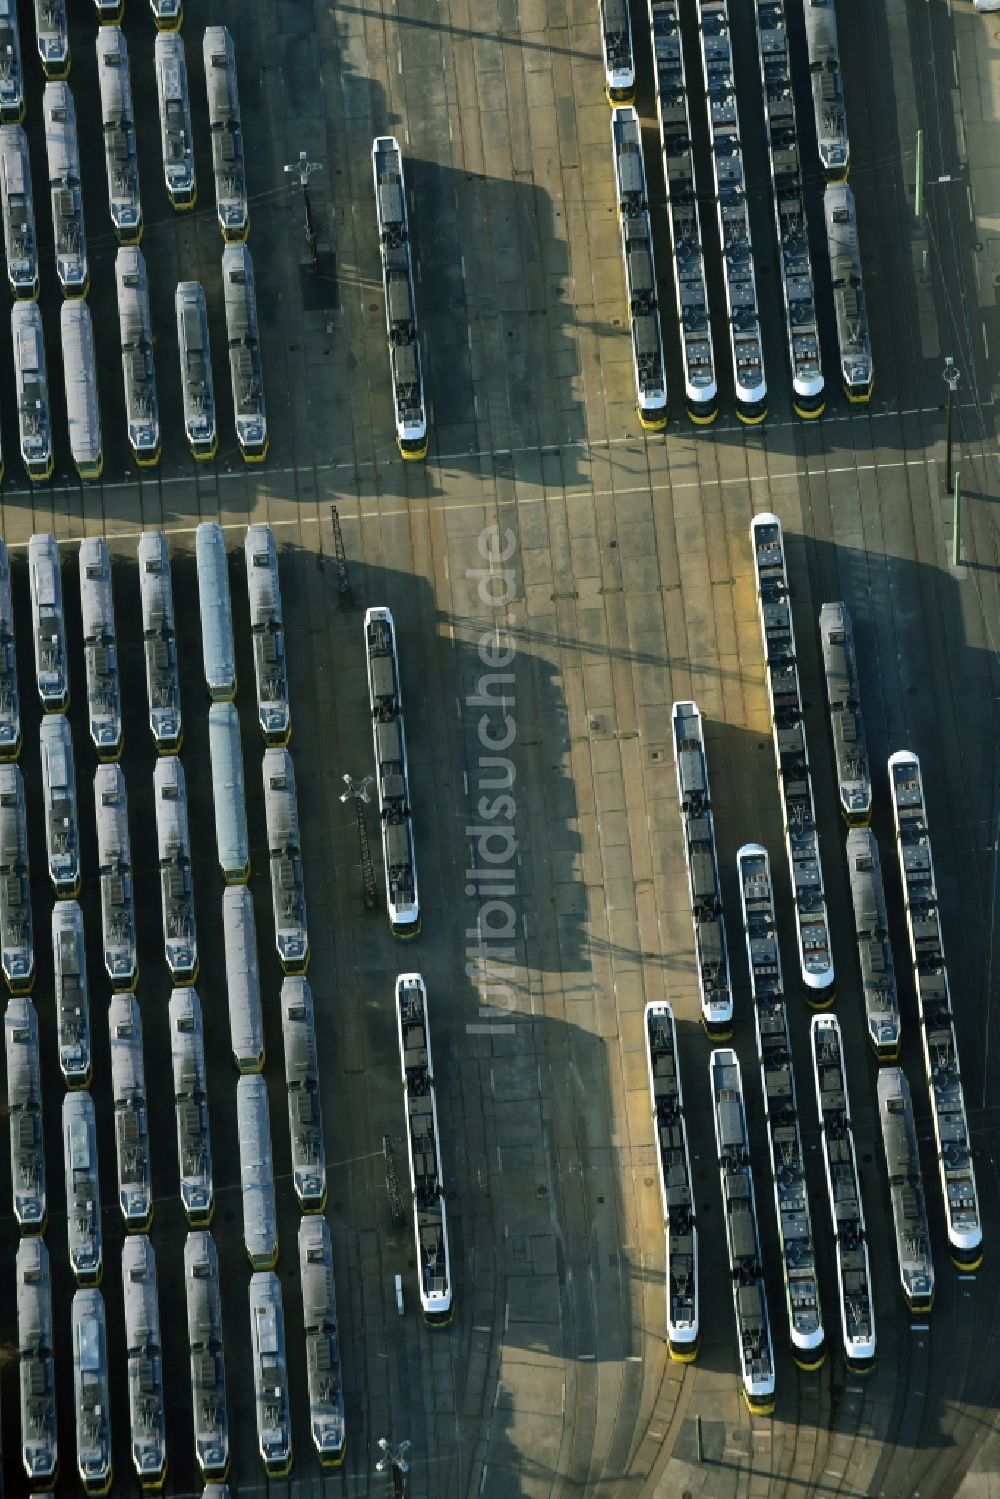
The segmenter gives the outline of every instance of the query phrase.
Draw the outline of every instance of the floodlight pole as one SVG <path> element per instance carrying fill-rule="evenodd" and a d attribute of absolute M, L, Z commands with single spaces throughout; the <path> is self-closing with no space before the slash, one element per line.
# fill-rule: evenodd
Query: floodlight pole
<path fill-rule="evenodd" d="M 297 174 L 302 192 L 305 217 L 305 233 L 314 269 L 318 268 L 318 257 L 316 237 L 313 224 L 311 200 L 309 190 L 309 178 L 311 174 L 322 169 L 322 163 L 308 161 L 306 152 L 301 151 L 297 163 L 284 164 L 284 173 Z"/>
<path fill-rule="evenodd" d="M 394 1499 L 405 1499 L 405 1477 L 409 1469 L 407 1454 L 412 1444 L 408 1439 L 394 1445 L 385 1437 L 379 1439 L 377 1444 L 383 1454 L 376 1464 L 376 1471 L 380 1473 L 388 1471 L 392 1478 Z"/>

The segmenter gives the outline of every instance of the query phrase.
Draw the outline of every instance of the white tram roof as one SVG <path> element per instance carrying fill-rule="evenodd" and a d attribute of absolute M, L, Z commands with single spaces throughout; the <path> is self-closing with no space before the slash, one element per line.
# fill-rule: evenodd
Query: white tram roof
<path fill-rule="evenodd" d="M 15 110 L 23 104 L 23 71 L 16 0 L 0 0 L 0 101 L 7 110 Z"/>
<path fill-rule="evenodd" d="M 277 1232 L 274 1193 L 272 1146 L 266 1084 L 261 1073 L 242 1074 L 237 1081 L 236 1099 L 246 1241 L 250 1249 L 255 1238 L 264 1238 L 269 1242 L 275 1241 Z"/>
<path fill-rule="evenodd" d="M 122 1276 L 125 1310 L 126 1336 L 128 1349 L 139 1349 L 146 1354 L 160 1346 L 160 1326 L 155 1255 L 152 1244 L 147 1234 L 133 1234 L 127 1236 L 122 1248 Z"/>
<path fill-rule="evenodd" d="M 246 244 L 227 244 L 223 252 L 222 263 L 225 307 L 229 342 L 256 343 L 258 336 L 258 328 L 254 270 L 250 252 Z"/>
<path fill-rule="evenodd" d="M 252 898 L 249 885 L 228 885 L 223 892 L 223 925 L 232 1051 L 239 1067 L 259 1068 L 263 1055 L 264 1044 L 256 934 Z"/>
<path fill-rule="evenodd" d="M 209 739 L 218 859 L 224 872 L 243 870 L 249 865 L 250 857 L 244 786 L 244 777 L 238 712 L 233 702 L 212 702 L 209 711 Z"/>
<path fill-rule="evenodd" d="M 196 533 L 196 553 L 205 677 L 210 685 L 227 683 L 235 680 L 235 665 L 228 567 L 224 534 L 216 522 L 204 522 L 198 526 Z"/>
<path fill-rule="evenodd" d="M 12 1109 L 41 1106 L 40 1060 L 38 1045 L 38 1020 L 34 1005 L 29 997 L 10 997 L 5 1011 L 4 1022 L 8 1093 L 8 1106 Z"/>
<path fill-rule="evenodd" d="M 124 774 L 119 763 L 100 764 L 95 773 L 94 787 L 99 857 L 101 869 L 123 865 L 130 866 L 130 845 L 128 828 L 126 790 Z"/>
<path fill-rule="evenodd" d="M 113 637 L 115 633 L 111 575 L 111 562 L 106 540 L 101 536 L 86 537 L 80 545 L 79 560 L 81 591 L 81 607 L 84 641 Z"/>
<path fill-rule="evenodd" d="M 185 987 L 172 990 L 168 1008 L 171 1037 L 171 1049 L 175 1096 L 185 1096 L 196 1092 L 205 1093 L 205 1070 L 202 1013 L 199 997 L 194 987 Z"/>
<path fill-rule="evenodd" d="M 122 347 L 135 347 L 141 342 L 151 342 L 148 294 L 148 280 L 144 255 L 138 246 L 121 246 L 116 253 L 116 281 Z"/>
<path fill-rule="evenodd" d="M 43 1351 L 51 1353 L 53 1347 L 50 1262 L 47 1247 L 41 1236 L 33 1235 L 19 1239 L 16 1258 L 18 1338 L 19 1351 L 24 1356 Z"/>
<path fill-rule="evenodd" d="M 235 51 L 231 35 L 225 26 L 208 26 L 205 30 L 203 40 L 203 55 L 208 93 L 210 123 L 213 128 L 228 122 L 240 123 L 240 112 L 236 76 Z"/>
<path fill-rule="evenodd" d="M 140 1006 L 134 994 L 114 994 L 109 1005 L 108 1025 L 110 1038 L 113 1096 L 115 1103 L 144 1100 L 146 1092 L 142 1039 L 142 1023 Z"/>
<path fill-rule="evenodd" d="M 178 756 L 159 757 L 154 769 L 154 782 L 159 858 L 163 860 L 173 855 L 179 846 L 182 855 L 190 857 L 190 847 L 185 774 Z"/>
<path fill-rule="evenodd" d="M 83 298 L 73 298 L 63 301 L 60 316 L 60 326 L 70 448 L 75 462 L 79 465 L 97 464 L 103 451 L 92 321 L 89 306 Z"/>
<path fill-rule="evenodd" d="M 301 849 L 294 765 L 288 748 L 268 748 L 263 756 L 263 771 L 268 847 L 271 852 L 287 849 Z"/>
<path fill-rule="evenodd" d="M 189 1231 L 185 1241 L 184 1258 L 188 1336 L 192 1350 L 208 1349 L 213 1345 L 221 1345 L 223 1333 L 217 1247 L 210 1231 Z"/>
<path fill-rule="evenodd" d="M 0 868 L 7 870 L 18 864 L 27 866 L 27 840 L 23 780 L 19 767 L 14 764 L 2 764 L 0 768 Z"/>
<path fill-rule="evenodd" d="M 21 299 L 12 305 L 11 318 L 15 365 L 19 396 L 26 394 L 26 387 L 35 382 L 39 388 L 34 398 L 46 403 L 45 417 L 48 421 L 47 403 L 48 399 L 47 374 L 41 312 L 36 302 Z"/>
<path fill-rule="evenodd" d="M 76 114 L 73 96 L 66 80 L 51 80 L 46 83 L 43 96 L 46 148 L 50 183 L 66 185 L 81 180 Z"/>
<path fill-rule="evenodd" d="M 319 1074 L 313 1002 L 310 985 L 304 977 L 287 976 L 283 980 L 280 993 L 286 1080 L 287 1088 L 303 1087 L 319 1081 Z"/>
<path fill-rule="evenodd" d="M 27 137 L 21 124 L 0 124 L 0 185 L 5 205 L 13 195 L 23 197 L 30 204 L 32 197 L 32 190 Z"/>
<path fill-rule="evenodd" d="M 174 630 L 174 612 L 168 544 L 163 533 L 157 530 L 141 532 L 138 545 L 139 578 L 144 632 L 159 631 L 165 627 L 169 632 Z"/>
<path fill-rule="evenodd" d="M 212 404 L 213 386 L 209 331 L 204 290 L 199 281 L 188 280 L 177 283 L 175 294 L 175 311 L 179 342 L 183 393 L 186 411 L 193 403 L 200 408 L 202 403 Z"/>
<path fill-rule="evenodd" d="M 116 25 L 102 27 L 98 32 L 96 43 L 103 120 L 106 125 L 124 120 L 131 124 L 134 118 L 133 113 L 127 44 L 121 28 Z"/>
<path fill-rule="evenodd" d="M 273 531 L 268 524 L 254 524 L 248 528 L 245 540 L 245 552 L 252 628 L 263 623 L 282 624 L 282 611 L 277 552 Z"/>

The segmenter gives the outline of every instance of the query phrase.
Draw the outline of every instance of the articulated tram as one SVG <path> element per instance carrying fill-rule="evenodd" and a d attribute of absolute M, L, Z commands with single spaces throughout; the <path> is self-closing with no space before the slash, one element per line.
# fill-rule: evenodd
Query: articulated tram
<path fill-rule="evenodd" d="M 320 1077 L 311 989 L 306 978 L 286 977 L 282 984 L 280 996 L 293 1184 L 303 1214 L 322 1213 L 327 1199 L 327 1176 L 321 1105 Z"/>
<path fill-rule="evenodd" d="M 825 407 L 825 384 L 822 368 L 814 283 L 803 189 L 789 51 L 783 0 L 755 0 L 758 53 L 762 81 L 774 215 L 784 308 L 787 347 L 792 375 L 792 400 L 795 413 L 804 419 L 818 419 Z"/>
<path fill-rule="evenodd" d="M 297 796 L 293 762 L 288 749 L 266 749 L 263 760 L 264 797 L 276 948 L 283 973 L 302 976 L 307 970 L 310 956 Z"/>
<path fill-rule="evenodd" d="M 23 120 L 25 111 L 23 66 L 16 0 L 0 0 L 0 121 L 7 123 L 19 123 Z"/>
<path fill-rule="evenodd" d="M 839 57 L 839 44 L 834 0 L 810 0 L 805 6 L 806 42 L 815 127 L 821 169 L 826 182 L 839 182 L 848 178 L 850 154 L 843 83 Z"/>
<path fill-rule="evenodd" d="M 21 772 L 16 764 L 2 764 L 0 768 L 0 964 L 9 991 L 16 996 L 31 993 L 35 979 L 35 966 L 24 788 Z"/>
<path fill-rule="evenodd" d="M 152 349 L 152 332 L 145 261 L 141 251 L 135 247 L 119 249 L 116 259 L 116 278 L 123 377 L 129 442 L 136 462 L 141 467 L 153 466 L 160 461 L 161 443 L 156 380 Z"/>
<path fill-rule="evenodd" d="M 78 1289 L 74 1295 L 72 1305 L 72 1334 L 77 1471 L 84 1493 L 89 1496 L 102 1496 L 109 1492 L 113 1479 L 109 1374 L 106 1316 L 103 1296 L 98 1289 Z"/>
<path fill-rule="evenodd" d="M 866 828 L 871 820 L 872 786 L 860 696 L 853 631 L 850 615 L 844 602 L 826 603 L 821 607 L 819 620 L 827 695 L 837 774 L 841 813 L 849 828 Z"/>
<path fill-rule="evenodd" d="M 21 716 L 9 555 L 5 542 L 0 537 L 0 763 L 17 761 L 22 745 Z"/>
<path fill-rule="evenodd" d="M 763 1095 L 792 1354 L 799 1368 L 817 1370 L 825 1360 L 825 1336 L 819 1291 L 814 1238 L 792 1060 L 791 1042 L 784 991 L 769 858 L 761 844 L 746 844 L 738 850 L 737 861 Z"/>
<path fill-rule="evenodd" d="M 605 94 L 610 106 L 631 105 L 635 98 L 635 71 L 628 0 L 599 0 L 602 52 L 605 77 Z"/>
<path fill-rule="evenodd" d="M 218 444 L 215 402 L 207 312 L 204 291 L 198 281 L 184 281 L 177 284 L 175 295 L 175 309 L 180 365 L 185 433 L 192 456 L 198 461 L 208 461 L 215 456 Z"/>
<path fill-rule="evenodd" d="M 396 1012 L 407 1131 L 407 1143 L 421 1307 L 426 1322 L 437 1327 L 451 1321 L 454 1302 L 443 1175 L 425 983 L 420 973 L 400 974 L 396 982 Z"/>
<path fill-rule="evenodd" d="M 188 1232 L 184 1249 L 184 1274 L 196 1461 L 205 1484 L 224 1484 L 229 1472 L 230 1453 L 220 1282 L 216 1244 L 210 1231 Z"/>
<path fill-rule="evenodd" d="M 123 736 L 121 694 L 113 598 L 110 554 L 104 537 L 87 537 L 81 544 L 79 555 L 81 604 L 90 736 L 100 760 L 117 760 L 121 755 Z"/>
<path fill-rule="evenodd" d="M 701 213 L 696 192 L 689 105 L 679 15 L 678 0 L 649 0 L 656 97 L 673 256 L 677 316 L 684 368 L 687 415 L 695 425 L 711 425 L 718 413 L 718 396 L 705 275 Z"/>
<path fill-rule="evenodd" d="M 115 1128 L 119 1204 L 127 1232 L 148 1232 L 154 1211 L 151 1186 L 149 1123 L 146 1090 L 141 1011 L 133 994 L 117 994 L 112 997 L 108 1015 L 111 1055 L 112 1091 Z"/>
<path fill-rule="evenodd" d="M 908 1082 L 900 1067 L 880 1069 L 877 1081 L 879 1111 L 890 1192 L 900 1288 L 908 1309 L 912 1315 L 926 1315 L 932 1310 L 935 1288 L 935 1274 L 913 1109 Z"/>
<path fill-rule="evenodd" d="M 871 399 L 874 381 L 867 303 L 862 283 L 862 270 L 853 193 L 846 183 L 827 187 L 824 196 L 824 210 L 831 270 L 841 378 L 845 394 L 851 404 L 865 404 Z"/>
<path fill-rule="evenodd" d="M 37 691 L 45 714 L 63 713 L 69 705 L 69 689 L 64 610 L 58 545 L 51 533 L 36 533 L 30 538 L 28 554 Z"/>
<path fill-rule="evenodd" d="M 794 899 L 800 969 L 808 1005 L 819 1009 L 834 1001 L 834 968 L 814 804 L 782 530 L 778 516 L 764 512 L 752 518 L 751 535 L 777 774 L 783 814 L 786 853 Z"/>
<path fill-rule="evenodd" d="M 842 1039 L 839 1023 L 833 1015 L 817 1015 L 812 1018 L 811 1034 L 817 1107 L 822 1134 L 822 1146 L 837 1267 L 840 1322 L 847 1368 L 855 1373 L 865 1373 L 873 1367 L 876 1354 L 876 1335 L 870 1263 L 856 1152 L 852 1129 Z"/>
<path fill-rule="evenodd" d="M 702 1022 L 710 1039 L 727 1040 L 731 1036 L 733 1009 L 728 952 L 702 721 L 696 702 L 674 702 L 672 720 L 677 791 L 684 838 L 686 867 L 698 969 Z"/>
<path fill-rule="evenodd" d="M 743 1399 L 752 1414 L 771 1414 L 775 1405 L 775 1376 L 773 1346 L 763 1272 L 740 1069 L 736 1052 L 728 1048 L 713 1049 L 709 1060 L 716 1145 L 719 1166 Z"/>
<path fill-rule="evenodd" d="M 98 1286 L 103 1276 L 103 1243 L 101 1197 L 98 1163 L 95 1107 L 89 1091 L 65 1093 L 62 1106 L 62 1125 L 65 1177 L 68 1255 L 71 1269 L 79 1286 Z"/>
<path fill-rule="evenodd" d="M 207 1102 L 204 1044 L 201 1005 L 194 988 L 176 988 L 172 992 L 169 1004 L 169 1018 L 181 1200 L 189 1225 L 193 1228 L 207 1227 L 211 1222 L 215 1205 L 213 1169 Z"/>
<path fill-rule="evenodd" d="M 0 768 L 0 964 L 9 992 L 14 995 L 26 995 L 31 992 L 35 979 L 35 961 L 31 904 L 24 788 L 21 772 L 16 764 L 2 764 Z"/>
<path fill-rule="evenodd" d="M 93 1050 L 83 917 L 79 902 L 75 900 L 58 900 L 53 907 L 51 922 L 54 991 L 59 1065 L 66 1087 L 71 1090 L 89 1088 L 92 1076 Z"/>
<path fill-rule="evenodd" d="M 405 939 L 419 935 L 421 922 L 411 815 L 405 735 L 395 630 L 392 614 L 386 606 L 366 610 L 365 637 L 370 705 L 372 716 L 386 890 L 390 927 L 394 936 Z"/>
<path fill-rule="evenodd" d="M 191 210 L 197 202 L 197 191 L 187 69 L 183 39 L 177 32 L 159 31 L 156 38 L 154 58 L 158 98 L 164 176 L 167 193 L 173 207 L 179 210 Z"/>
<path fill-rule="evenodd" d="M 331 1239 L 327 1221 L 320 1216 L 302 1219 L 298 1232 L 299 1276 L 302 1293 L 306 1347 L 310 1426 L 312 1438 L 321 1466 L 330 1467 L 342 1464 L 346 1451 L 345 1412 Z"/>
<path fill-rule="evenodd" d="M 139 537 L 138 558 L 146 681 L 150 729 L 158 754 L 179 753 L 183 737 L 175 621 L 169 553 L 166 539 L 161 531 L 144 531 Z"/>
<path fill-rule="evenodd" d="M 79 894 L 81 879 L 79 821 L 72 737 L 67 717 L 61 714 L 44 717 L 40 727 L 40 751 L 45 832 L 49 875 L 55 894 L 60 897 L 73 898 Z"/>
<path fill-rule="evenodd" d="M 120 245 L 137 246 L 141 240 L 143 229 L 135 124 L 127 47 L 123 33 L 118 26 L 101 27 L 96 42 L 109 207 L 112 224 Z"/>
<path fill-rule="evenodd" d="M 656 1144 L 659 1181 L 666 1240 L 667 1330 L 670 1359 L 686 1363 L 696 1359 L 700 1341 L 698 1232 L 674 1018 L 670 1005 L 665 1002 L 650 1002 L 645 1009 L 646 1058 Z"/>
<path fill-rule="evenodd" d="M 21 125 L 0 125 L 0 199 L 8 280 L 14 298 L 37 299 L 39 292 L 39 261 L 27 137 Z"/>
<path fill-rule="evenodd" d="M 157 759 L 154 771 L 154 796 L 160 878 L 164 953 L 173 983 L 177 985 L 193 984 L 197 979 L 199 962 L 185 774 L 178 756 Z"/>
<path fill-rule="evenodd" d="M 277 552 L 273 531 L 268 524 L 254 524 L 248 528 L 244 544 L 254 658 L 255 681 L 259 724 L 265 743 L 270 746 L 287 746 L 291 736 L 291 725 L 285 640 Z"/>
<path fill-rule="evenodd" d="M 237 81 L 235 51 L 231 36 L 226 26 L 206 26 L 203 39 L 203 59 L 207 90 L 217 217 L 224 241 L 240 243 L 246 240 L 249 226 L 249 212 L 245 168 L 244 144 Z"/>
<path fill-rule="evenodd" d="M 764 372 L 756 283 L 733 68 L 732 48 L 726 0 L 698 0 L 699 31 L 704 85 L 707 97 L 719 234 L 723 253 L 723 271 L 732 356 L 737 418 L 746 425 L 759 425 L 767 416 L 767 387 Z"/>
<path fill-rule="evenodd" d="M 402 158 L 398 142 L 394 137 L 376 137 L 371 148 L 386 315 L 386 326 L 393 386 L 397 444 L 403 460 L 416 460 L 427 456 L 428 432 L 413 282 L 413 270 Z"/>
<path fill-rule="evenodd" d="M 144 1233 L 128 1237 L 122 1249 L 121 1268 L 125 1320 L 132 1462 L 142 1490 L 158 1490 L 163 1487 L 167 1468 L 166 1415 L 159 1305 L 155 1256 L 151 1240 Z"/>
<path fill-rule="evenodd" d="M 293 1464 L 293 1449 L 284 1319 L 280 1281 L 273 1271 L 253 1273 L 250 1281 L 249 1300 L 258 1450 L 267 1476 L 280 1478 L 288 1474 Z"/>
<path fill-rule="evenodd" d="M 11 1175 L 14 1217 L 21 1235 L 42 1234 L 47 1221 L 47 1185 L 42 1113 L 41 1077 L 37 1013 L 30 998 L 22 997 L 8 1000 L 4 1020 Z"/>
<path fill-rule="evenodd" d="M 136 986 L 138 970 L 135 911 L 125 780 L 120 765 L 112 763 L 99 766 L 95 775 L 94 788 L 102 919 L 102 942 L 105 969 L 113 990 L 133 991 Z"/>
<path fill-rule="evenodd" d="M 50 1262 L 47 1247 L 40 1237 L 20 1239 L 16 1255 L 17 1312 L 22 1465 L 32 1492 L 49 1490 L 54 1487 L 59 1468 Z"/>
<path fill-rule="evenodd" d="M 64 295 L 73 298 L 85 297 L 89 288 L 89 274 L 81 186 L 81 175 L 75 106 L 71 91 L 65 82 L 46 83 L 43 99 L 46 147 L 57 276 Z"/>
<path fill-rule="evenodd" d="M 41 482 L 50 478 L 54 466 L 49 388 L 41 313 L 37 303 L 29 301 L 14 302 L 11 313 L 11 329 L 14 357 L 20 454 L 29 478 L 33 482 Z"/>
<path fill-rule="evenodd" d="M 644 430 L 662 431 L 667 421 L 667 394 L 661 324 L 657 301 L 657 284 L 640 123 L 635 109 L 628 105 L 613 109 L 611 127 L 620 234 L 625 276 L 638 418 Z"/>
<path fill-rule="evenodd" d="M 246 245 L 227 245 L 223 253 L 222 266 L 229 364 L 237 440 L 244 460 L 254 464 L 263 462 L 268 452 L 268 434 L 258 324 L 255 283 L 252 259 Z"/>
<path fill-rule="evenodd" d="M 847 835 L 846 849 L 868 1036 L 879 1062 L 892 1061 L 898 1057 L 901 1043 L 901 1022 L 897 988 L 877 841 L 871 828 L 854 828 Z"/>
<path fill-rule="evenodd" d="M 962 1082 L 922 777 L 918 757 L 910 751 L 901 751 L 890 756 L 888 767 L 911 960 L 917 999 L 923 1053 L 950 1255 L 957 1268 L 967 1272 L 977 1269 L 983 1260 L 982 1222 L 969 1136 L 969 1125 Z"/>

